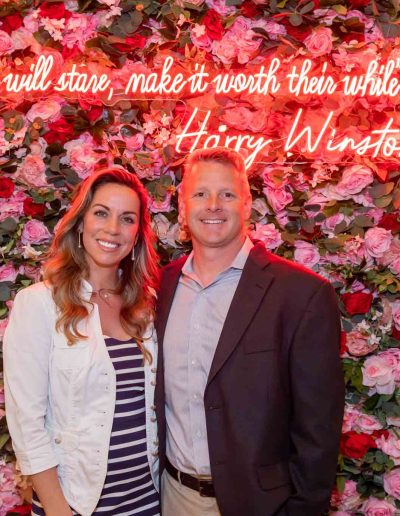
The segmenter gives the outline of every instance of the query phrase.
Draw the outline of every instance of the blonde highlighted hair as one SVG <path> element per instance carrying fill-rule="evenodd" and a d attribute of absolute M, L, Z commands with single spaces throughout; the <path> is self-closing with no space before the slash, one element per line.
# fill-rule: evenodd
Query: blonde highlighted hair
<path fill-rule="evenodd" d="M 120 315 L 122 328 L 137 341 L 147 359 L 152 359 L 143 347 L 142 336 L 154 313 L 154 296 L 151 291 L 156 287 L 158 278 L 157 255 L 153 246 L 154 235 L 151 229 L 147 193 L 144 187 L 136 176 L 121 168 L 111 167 L 97 171 L 81 183 L 76 190 L 70 209 L 61 220 L 49 251 L 48 259 L 44 268 L 44 279 L 51 286 L 53 298 L 59 313 L 56 329 L 63 332 L 71 344 L 85 337 L 78 330 L 78 324 L 89 315 L 88 304 L 81 298 L 81 283 L 83 278 L 88 277 L 89 271 L 84 248 L 79 247 L 79 228 L 97 190 L 101 186 L 107 184 L 118 184 L 126 186 L 136 192 L 140 201 L 140 213 L 138 235 L 135 247 L 135 261 L 131 260 L 130 254 L 120 262 L 120 280 L 115 291 L 123 297 Z"/>

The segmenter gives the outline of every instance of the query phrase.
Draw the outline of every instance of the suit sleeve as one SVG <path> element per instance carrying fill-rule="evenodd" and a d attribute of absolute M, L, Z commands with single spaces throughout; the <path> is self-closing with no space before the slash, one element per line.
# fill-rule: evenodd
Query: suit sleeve
<path fill-rule="evenodd" d="M 43 298 L 37 290 L 29 288 L 18 293 L 15 299 L 4 338 L 4 369 L 6 412 L 7 421 L 17 459 L 23 474 L 34 474 L 48 469 L 58 464 L 51 445 L 49 436 L 45 428 L 45 417 L 48 401 L 48 391 L 49 359 L 54 329 L 50 328 L 48 310 L 44 303 Z"/>
<path fill-rule="evenodd" d="M 329 506 L 330 493 L 334 483 L 344 406 L 344 379 L 339 353 L 340 331 L 340 316 L 334 291 L 330 284 L 324 283 L 317 290 L 309 302 L 303 317 L 297 329 L 292 343 L 289 360 L 292 406 L 291 435 L 292 452 L 289 464 L 291 478 L 294 486 L 294 493 L 285 506 L 286 514 L 293 516 L 320 516 Z"/>

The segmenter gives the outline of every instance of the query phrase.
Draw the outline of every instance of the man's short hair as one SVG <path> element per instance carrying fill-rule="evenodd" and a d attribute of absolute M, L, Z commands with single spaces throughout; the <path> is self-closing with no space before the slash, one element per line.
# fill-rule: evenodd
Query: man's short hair
<path fill-rule="evenodd" d="M 250 195 L 250 188 L 246 171 L 244 158 L 241 154 L 231 149 L 223 147 L 216 147 L 212 148 L 198 149 L 187 156 L 184 165 L 184 172 L 181 189 L 184 188 L 185 179 L 190 175 L 190 172 L 195 164 L 199 162 L 217 162 L 228 166 L 232 166 L 237 172 L 243 184 L 244 189 L 244 193 Z"/>

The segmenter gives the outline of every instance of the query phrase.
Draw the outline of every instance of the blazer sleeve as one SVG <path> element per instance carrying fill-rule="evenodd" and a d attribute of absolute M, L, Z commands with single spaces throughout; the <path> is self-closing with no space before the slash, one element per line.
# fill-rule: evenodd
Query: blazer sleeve
<path fill-rule="evenodd" d="M 285 506 L 286 515 L 295 516 L 319 516 L 328 508 L 330 496 L 334 483 L 344 406 L 344 378 L 339 354 L 340 332 L 340 317 L 335 292 L 329 283 L 323 283 L 316 291 L 309 302 L 304 315 L 296 331 L 290 353 L 290 375 L 292 406 L 292 419 L 290 428 L 292 452 L 289 465 L 292 482 L 294 486 L 294 493 Z"/>
<path fill-rule="evenodd" d="M 44 291 L 36 285 L 19 292 L 15 298 L 8 325 L 5 333 L 3 346 L 4 356 L 4 368 L 6 415 L 15 453 L 20 467 L 23 474 L 34 474 L 56 466 L 58 462 L 53 451 L 49 436 L 45 428 L 45 418 L 48 401 L 49 371 L 49 359 L 54 330 L 51 326 L 51 318 L 43 296 Z"/>

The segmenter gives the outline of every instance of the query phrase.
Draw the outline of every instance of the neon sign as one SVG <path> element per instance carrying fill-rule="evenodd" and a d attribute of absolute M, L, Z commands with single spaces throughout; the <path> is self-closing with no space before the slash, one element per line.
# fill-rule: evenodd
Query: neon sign
<path fill-rule="evenodd" d="M 43 97 L 43 92 L 49 95 L 63 93 L 67 98 L 94 99 L 99 100 L 106 105 L 110 105 L 122 99 L 187 99 L 209 93 L 227 97 L 228 101 L 243 101 L 242 96 L 255 95 L 265 99 L 265 109 L 281 98 L 289 97 L 301 104 L 317 98 L 338 99 L 346 97 L 348 105 L 363 97 L 396 99 L 400 94 L 399 60 L 389 59 L 385 64 L 372 59 L 363 73 L 342 73 L 325 62 L 321 66 L 308 59 L 298 59 L 289 64 L 274 58 L 247 73 L 215 70 L 210 65 L 196 63 L 190 71 L 177 66 L 171 56 L 167 56 L 158 70 L 151 70 L 141 63 L 132 63 L 131 73 L 122 79 L 115 70 L 96 66 L 96 72 L 91 71 L 91 64 L 65 63 L 57 73 L 53 55 L 42 56 L 26 70 L 14 70 L 0 76 L 0 94 L 5 98 L 14 98 L 18 101 L 21 95 L 32 100 Z M 306 110 L 299 106 L 287 125 L 284 138 L 275 139 L 254 128 L 249 132 L 229 131 L 226 124 L 209 127 L 212 119 L 212 110 L 194 107 L 190 115 L 176 132 L 176 150 L 180 152 L 219 145 L 247 151 L 246 167 L 250 167 L 260 155 L 267 155 L 276 142 L 280 142 L 282 152 L 289 156 L 296 152 L 309 155 L 323 151 L 327 153 L 351 151 L 356 155 L 367 155 L 372 158 L 386 158 L 392 156 L 400 157 L 400 129 L 394 127 L 397 119 L 394 105 L 392 117 L 387 110 L 385 122 L 379 127 L 358 132 L 358 139 L 344 134 L 336 128 L 337 114 L 334 109 L 329 111 L 320 128 L 307 123 Z"/>

